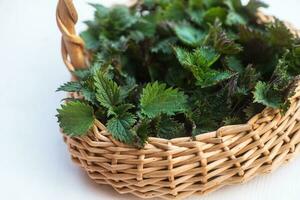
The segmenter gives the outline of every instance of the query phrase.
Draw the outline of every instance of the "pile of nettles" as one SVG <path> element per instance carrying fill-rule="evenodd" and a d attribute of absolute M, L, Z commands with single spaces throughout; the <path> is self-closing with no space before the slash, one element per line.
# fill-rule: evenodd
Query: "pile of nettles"
<path fill-rule="evenodd" d="M 218 129 L 220 126 L 243 123 L 266 107 L 280 109 L 283 113 L 289 106 L 288 98 L 292 95 L 300 68 L 300 39 L 291 33 L 284 23 L 278 19 L 266 24 L 261 22 L 257 16 L 258 8 L 268 6 L 261 1 L 251 0 L 245 5 L 239 0 L 143 0 L 130 8 L 123 6 L 106 7 L 96 4 L 91 4 L 95 9 L 94 20 L 85 22 L 88 28 L 81 35 L 91 56 L 90 68 L 82 70 L 74 70 L 73 75 L 78 78 L 61 86 L 58 91 L 74 92 L 80 94 L 81 98 L 69 98 L 58 111 L 58 120 L 65 134 L 72 136 L 82 136 L 88 133 L 96 119 L 103 123 L 115 139 L 142 149 L 149 136 L 169 139 L 186 136 L 193 136 Z"/>

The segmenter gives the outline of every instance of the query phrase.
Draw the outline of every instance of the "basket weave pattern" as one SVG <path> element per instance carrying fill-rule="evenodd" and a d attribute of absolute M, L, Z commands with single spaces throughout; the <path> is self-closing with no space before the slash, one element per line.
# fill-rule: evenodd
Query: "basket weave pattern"
<path fill-rule="evenodd" d="M 194 194 L 205 194 L 226 185 L 245 182 L 260 174 L 269 173 L 284 163 L 294 158 L 300 151 L 300 87 L 298 86 L 291 100 L 291 106 L 283 117 L 279 111 L 267 108 L 261 113 L 255 116 L 246 124 L 221 127 L 216 131 L 200 135 L 194 138 L 186 137 L 169 140 L 157 138 L 150 138 L 144 149 L 138 150 L 114 140 L 103 124 L 97 120 L 87 136 L 79 138 L 64 137 L 73 161 L 81 166 L 96 183 L 103 184 L 108 184 L 115 188 L 119 193 L 131 193 L 142 198 L 149 198 L 158 197 L 166 199 L 181 199 Z M 74 27 L 77 21 L 77 14 L 71 0 L 59 0 L 57 12 L 57 23 L 63 35 L 62 40 L 62 53 L 64 62 L 70 71 L 85 67 L 87 62 L 87 55 L 84 51 L 84 43 L 80 37 L 76 35 Z M 260 15 L 262 23 L 272 18 Z"/>

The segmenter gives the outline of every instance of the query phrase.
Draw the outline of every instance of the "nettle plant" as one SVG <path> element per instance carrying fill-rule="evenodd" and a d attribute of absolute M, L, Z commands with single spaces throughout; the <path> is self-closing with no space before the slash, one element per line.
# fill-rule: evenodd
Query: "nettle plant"
<path fill-rule="evenodd" d="M 68 98 L 58 111 L 58 120 L 65 134 L 72 136 L 81 136 L 86 135 L 96 119 L 102 122 L 115 139 L 127 144 L 142 148 L 150 136 L 169 139 L 178 137 L 191 136 L 215 130 L 219 127 L 225 125 L 243 123 L 266 107 L 281 109 L 283 113 L 289 105 L 288 99 L 291 95 L 300 69 L 300 40 L 278 19 L 271 23 L 262 24 L 257 17 L 258 8 L 268 6 L 260 1 L 251 0 L 244 6 L 240 0 L 143 0 L 133 7 L 117 6 L 110 8 L 99 5 L 92 4 L 96 11 L 94 20 L 85 22 L 88 28 L 81 35 L 92 57 L 89 68 L 82 70 L 76 70 L 72 73 L 78 79 L 63 85 L 57 90 L 80 94 L 78 98 Z"/>

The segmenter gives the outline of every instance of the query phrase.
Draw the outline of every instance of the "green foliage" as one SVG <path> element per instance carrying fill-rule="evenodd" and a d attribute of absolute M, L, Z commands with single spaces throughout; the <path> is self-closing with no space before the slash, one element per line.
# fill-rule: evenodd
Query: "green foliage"
<path fill-rule="evenodd" d="M 283 103 L 281 97 L 276 94 L 276 90 L 274 90 L 271 86 L 264 82 L 260 82 L 262 81 L 258 82 L 253 93 L 254 95 L 254 102 L 260 103 L 269 107 L 274 108 L 279 108 L 282 103 Z"/>
<path fill-rule="evenodd" d="M 300 39 L 294 36 L 284 23 L 278 19 L 271 23 L 261 24 L 255 15 L 260 7 L 267 7 L 262 1 L 250 0 L 247 5 L 243 5 L 240 0 L 145 0 L 130 8 L 121 5 L 110 8 L 96 4 L 92 4 L 95 10 L 94 19 L 86 22 L 87 28 L 81 35 L 91 56 L 90 68 L 73 71 L 75 80 L 62 85 L 57 90 L 79 94 L 80 98 L 69 97 L 59 110 L 57 116 L 61 127 L 69 136 L 80 136 L 86 134 L 96 119 L 102 121 L 116 140 L 142 149 L 149 137 L 172 138 L 195 135 L 215 130 L 221 126 L 240 123 L 244 123 L 267 106 L 285 111 L 289 106 L 288 97 L 292 96 L 300 70 Z"/>
<path fill-rule="evenodd" d="M 183 123 L 180 123 L 169 117 L 164 115 L 161 115 L 157 120 L 155 126 L 155 130 L 157 134 L 157 136 L 161 138 L 170 139 L 174 138 L 183 137 L 186 135 L 186 131 Z"/>
<path fill-rule="evenodd" d="M 223 72 L 217 71 L 213 69 L 211 69 L 211 66 L 219 59 L 220 55 L 217 53 L 211 48 L 206 47 L 203 47 L 196 49 L 192 52 L 189 52 L 181 48 L 175 48 L 176 55 L 178 59 L 178 60 L 186 69 L 191 71 L 198 82 L 196 84 L 202 87 L 207 87 L 218 84 L 219 83 L 231 77 L 231 74 L 225 71 Z"/>
<path fill-rule="evenodd" d="M 79 92 L 82 88 L 82 86 L 80 82 L 68 82 L 59 87 L 56 91 L 74 92 Z"/>
<path fill-rule="evenodd" d="M 142 114 L 143 114 L 150 118 L 153 118 L 161 114 L 166 114 L 171 116 L 178 112 L 184 112 L 186 108 L 187 97 L 185 96 L 183 92 L 178 91 L 178 89 L 168 88 L 167 88 L 166 84 L 159 84 L 158 82 L 154 82 L 154 83 L 147 84 L 147 85 L 143 90 L 140 101 L 141 108 Z"/>
<path fill-rule="evenodd" d="M 88 131 L 92 126 L 95 119 L 94 116 L 93 112 L 94 112 L 92 107 L 84 103 L 77 101 L 71 101 L 64 105 L 62 105 L 61 109 L 57 109 L 58 113 L 57 117 L 61 128 L 63 129 L 64 133 L 70 136 L 82 136 L 86 135 Z"/>
<path fill-rule="evenodd" d="M 113 137 L 120 141 L 128 144 L 132 144 L 133 143 L 134 135 L 131 131 L 131 127 L 135 124 L 136 120 L 134 115 L 126 112 L 121 114 L 116 117 L 114 117 L 107 122 L 107 127 L 108 131 L 112 134 Z"/>
<path fill-rule="evenodd" d="M 104 108 L 110 109 L 116 106 L 120 103 L 121 103 L 122 98 L 121 100 L 120 88 L 114 81 L 109 79 L 104 73 L 100 72 L 94 76 L 96 89 L 96 95 L 97 99 Z"/>
<path fill-rule="evenodd" d="M 227 54 L 231 55 L 233 54 L 237 54 L 242 51 L 242 46 L 239 44 L 235 43 L 233 39 L 229 38 L 228 34 L 223 30 L 222 25 L 219 21 L 216 21 L 214 25 L 210 25 L 209 33 L 207 37 L 207 41 L 206 42 L 212 45 L 219 53 L 223 54 Z"/>

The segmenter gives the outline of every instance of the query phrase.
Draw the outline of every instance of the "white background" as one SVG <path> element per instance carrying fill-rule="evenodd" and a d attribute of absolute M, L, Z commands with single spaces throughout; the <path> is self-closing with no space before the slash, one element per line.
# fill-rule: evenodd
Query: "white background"
<path fill-rule="evenodd" d="M 128 199 L 135 200 L 133 196 L 128 195 L 122 196 L 113 191 L 110 187 L 97 185 L 90 181 L 82 171 L 70 161 L 68 153 L 60 135 L 55 116 L 57 108 L 65 94 L 55 93 L 56 88 L 62 83 L 69 80 L 69 75 L 61 60 L 60 51 L 60 35 L 55 23 L 55 14 L 56 0 L 0 0 L 0 131 L 0 199 L 5 200 L 108 200 Z M 300 200 L 300 157 L 293 162 L 282 167 L 273 174 L 257 178 L 244 185 L 227 187 L 204 197 L 195 196 L 189 199 L 221 200 Z M 300 0 L 268 0 L 272 7 L 266 12 L 274 14 L 300 27 L 299 13 L 300 9 Z M 80 20 L 85 20 L 92 16 L 92 12 L 85 0 L 76 0 L 75 4 L 79 9 Z M 114 2 L 111 0 L 99 1 L 108 4 Z M 79 28 L 83 28 L 82 23 Z"/>

